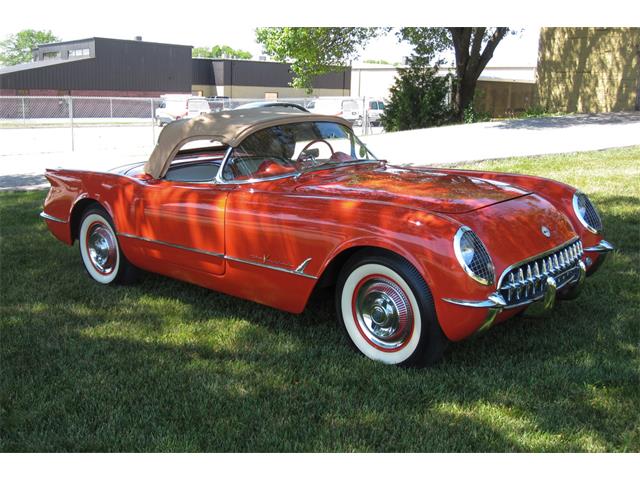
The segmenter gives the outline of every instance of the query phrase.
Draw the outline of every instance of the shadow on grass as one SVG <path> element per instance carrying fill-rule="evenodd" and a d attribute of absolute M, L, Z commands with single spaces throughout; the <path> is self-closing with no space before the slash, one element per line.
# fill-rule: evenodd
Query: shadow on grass
<path fill-rule="evenodd" d="M 638 327 L 636 319 L 637 292 L 630 291 L 621 274 L 638 264 L 637 252 L 614 256 L 586 286 L 585 294 L 579 300 L 560 304 L 550 319 L 515 319 L 493 329 L 484 336 L 454 345 L 440 365 L 428 370 L 401 369 L 371 362 L 351 352 L 336 325 L 331 297 L 320 294 L 300 317 L 150 274 L 134 287 L 102 287 L 91 282 L 82 268 L 76 248 L 70 249 L 52 240 L 36 216 L 43 193 L 6 196 L 3 209 L 1 354 L 0 449 L 4 451 L 557 451 L 638 450 Z M 605 223 L 630 221 L 606 214 Z M 18 214 L 7 220 L 8 208 Z"/>

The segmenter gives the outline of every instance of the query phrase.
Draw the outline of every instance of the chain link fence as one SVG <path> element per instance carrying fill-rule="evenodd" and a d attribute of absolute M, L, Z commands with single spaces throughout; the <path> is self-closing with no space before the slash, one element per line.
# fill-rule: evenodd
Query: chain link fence
<path fill-rule="evenodd" d="M 164 123 L 159 117 L 159 108 L 166 106 L 167 98 L 21 96 L 0 96 L 0 155 L 12 155 L 35 153 L 124 149 L 130 151 L 150 151 L 155 143 Z M 277 102 L 297 105 L 312 112 L 342 116 L 352 122 L 355 132 L 360 135 L 380 134 L 379 117 L 380 111 L 378 101 L 362 97 L 281 98 L 276 100 L 215 97 L 206 99 L 211 112 L 256 106 L 268 102 Z M 202 112 L 187 112 L 187 116 L 195 116 Z"/>

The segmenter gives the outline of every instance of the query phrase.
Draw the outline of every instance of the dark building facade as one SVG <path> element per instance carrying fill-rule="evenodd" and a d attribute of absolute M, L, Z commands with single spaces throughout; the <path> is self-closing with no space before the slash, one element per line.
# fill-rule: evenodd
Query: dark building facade
<path fill-rule="evenodd" d="M 233 98 L 267 98 L 290 97 L 303 97 L 309 95 L 302 89 L 296 89 L 289 86 L 293 76 L 289 64 L 274 62 L 222 59 L 199 59 L 193 59 L 192 70 L 192 90 L 195 94 L 207 96 L 225 96 Z M 343 71 L 331 73 L 319 76 L 313 81 L 313 96 L 350 96 L 351 72 L 349 67 Z"/>
<path fill-rule="evenodd" d="M 0 95 L 24 95 L 121 96 L 156 97 L 165 93 L 191 93 L 191 46 L 176 45 L 130 40 L 96 38 L 42 45 L 35 50 L 33 62 L 0 69 Z"/>
<path fill-rule="evenodd" d="M 272 62 L 222 59 L 191 59 L 192 47 L 188 46 L 130 40 L 95 38 L 41 45 L 33 51 L 34 61 L 10 67 L 0 68 L 0 95 L 37 96 L 66 96 L 158 97 L 163 94 L 175 93 L 243 98 L 307 97 L 305 90 L 289 88 L 292 76 L 289 64 Z M 351 71 L 347 69 L 342 72 L 323 75 L 315 79 L 313 95 L 330 95 L 341 96 L 350 94 Z"/>

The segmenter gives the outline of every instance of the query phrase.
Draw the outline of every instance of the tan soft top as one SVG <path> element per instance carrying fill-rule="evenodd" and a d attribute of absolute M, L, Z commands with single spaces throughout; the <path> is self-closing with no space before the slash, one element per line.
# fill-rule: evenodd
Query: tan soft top
<path fill-rule="evenodd" d="M 159 136 L 158 141 L 149 159 L 144 166 L 144 171 L 155 178 L 162 178 L 166 173 L 172 160 L 182 145 L 190 141 L 204 139 L 210 139 L 235 148 L 249 135 L 259 130 L 277 125 L 315 121 L 329 121 L 342 124 L 351 127 L 348 121 L 340 117 L 329 116 L 274 108 L 255 108 L 234 110 L 205 114 L 194 118 L 175 121 L 165 126 Z"/>

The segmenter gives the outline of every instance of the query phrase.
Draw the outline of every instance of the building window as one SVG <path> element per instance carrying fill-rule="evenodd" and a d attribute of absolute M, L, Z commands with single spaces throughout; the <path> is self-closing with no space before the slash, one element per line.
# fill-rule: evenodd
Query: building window
<path fill-rule="evenodd" d="M 85 49 L 79 49 L 69 50 L 68 52 L 68 56 L 71 57 L 77 57 L 88 56 L 90 52 L 91 51 L 87 48 L 83 48 Z"/>
<path fill-rule="evenodd" d="M 58 51 L 51 51 L 49 52 L 44 52 L 42 56 L 43 60 L 46 60 L 58 58 L 60 57 L 60 52 Z"/>

